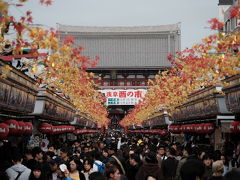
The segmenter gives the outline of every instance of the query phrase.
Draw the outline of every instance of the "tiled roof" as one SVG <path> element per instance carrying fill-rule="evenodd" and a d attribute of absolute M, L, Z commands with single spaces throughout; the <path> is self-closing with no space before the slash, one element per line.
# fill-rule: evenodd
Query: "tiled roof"
<path fill-rule="evenodd" d="M 123 69 L 127 68 L 131 69 L 138 68 L 144 69 L 161 68 L 165 68 L 171 66 L 171 63 L 166 59 L 169 53 L 174 53 L 180 50 L 181 34 L 180 28 L 179 24 L 171 24 L 173 25 L 150 26 L 122 27 L 96 27 L 74 26 L 59 25 L 60 39 L 64 38 L 69 35 L 74 36 L 74 43 L 76 47 L 81 46 L 87 48 L 83 51 L 83 55 L 92 57 L 93 60 L 95 56 L 99 56 L 100 58 L 99 64 L 97 65 L 96 69 L 106 69 L 110 68 L 117 69 Z"/>
<path fill-rule="evenodd" d="M 219 4 L 217 5 L 232 5 L 233 4 L 233 0 L 219 0 Z"/>
<path fill-rule="evenodd" d="M 114 27 L 109 27 L 91 26 L 75 26 L 65 25 L 59 24 L 58 30 L 62 32 L 70 32 L 89 33 L 144 33 L 163 32 L 168 32 L 180 30 L 179 24 L 162 25 L 156 26 L 130 26 L 122 27 L 118 26 Z"/>

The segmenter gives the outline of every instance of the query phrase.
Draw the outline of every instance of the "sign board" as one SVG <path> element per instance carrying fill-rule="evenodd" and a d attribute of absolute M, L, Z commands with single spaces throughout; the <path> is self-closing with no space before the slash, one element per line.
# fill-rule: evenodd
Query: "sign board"
<path fill-rule="evenodd" d="M 147 91 L 148 90 L 142 89 L 136 89 L 138 90 L 133 89 L 123 90 L 119 89 L 117 90 L 113 90 L 109 89 L 111 90 L 100 90 L 101 94 L 102 92 L 106 98 L 106 105 L 134 105 L 138 103 L 139 101 L 143 99 Z"/>

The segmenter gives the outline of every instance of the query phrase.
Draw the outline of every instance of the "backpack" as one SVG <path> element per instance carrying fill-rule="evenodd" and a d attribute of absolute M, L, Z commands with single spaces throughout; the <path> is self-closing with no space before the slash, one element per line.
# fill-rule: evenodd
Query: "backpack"
<path fill-rule="evenodd" d="M 102 173 L 103 175 L 105 168 L 105 164 L 103 162 L 101 165 L 95 162 L 92 164 L 95 164 L 98 168 L 98 172 Z"/>

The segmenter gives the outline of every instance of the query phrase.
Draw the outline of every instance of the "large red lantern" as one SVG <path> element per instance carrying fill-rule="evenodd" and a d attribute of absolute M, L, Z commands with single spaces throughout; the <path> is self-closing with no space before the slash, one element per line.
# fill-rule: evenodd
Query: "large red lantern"
<path fill-rule="evenodd" d="M 42 134 L 43 133 L 47 134 L 52 133 L 53 129 L 53 126 L 51 124 L 47 123 L 41 123 L 39 126 L 39 130 Z"/>
<path fill-rule="evenodd" d="M 240 121 L 232 121 L 230 124 L 230 131 L 233 133 L 239 133 L 240 131 Z"/>
<path fill-rule="evenodd" d="M 25 123 L 23 121 L 19 121 L 18 124 L 18 130 L 17 134 L 21 135 L 24 134 L 24 129 Z"/>
<path fill-rule="evenodd" d="M 76 135 L 82 134 L 83 133 L 82 129 L 75 129 L 73 133 Z"/>
<path fill-rule="evenodd" d="M 67 130 L 66 132 L 74 132 L 75 128 L 74 126 L 66 126 Z"/>
<path fill-rule="evenodd" d="M 0 123 L 0 139 L 6 138 L 8 136 L 9 130 L 9 125 L 4 123 Z"/>
<path fill-rule="evenodd" d="M 168 131 L 169 130 L 163 129 L 159 131 L 159 134 L 163 136 L 167 135 Z"/>
<path fill-rule="evenodd" d="M 197 133 L 201 133 L 199 134 L 203 133 L 203 128 L 202 124 L 196 124 L 195 127 L 195 132 Z"/>
<path fill-rule="evenodd" d="M 53 134 L 60 134 L 64 132 L 64 126 L 53 126 Z"/>
<path fill-rule="evenodd" d="M 33 130 L 33 126 L 31 122 L 25 122 L 24 130 L 24 134 L 29 135 L 31 135 Z"/>
<path fill-rule="evenodd" d="M 169 128 L 169 132 L 176 134 L 180 134 L 181 132 L 181 128 L 180 130 L 181 126 L 179 125 L 170 125 Z"/>
<path fill-rule="evenodd" d="M 61 125 L 59 126 L 60 130 L 60 133 L 64 133 L 68 132 L 68 127 L 65 125 Z"/>
<path fill-rule="evenodd" d="M 203 129 L 202 133 L 206 134 L 210 134 L 214 132 L 215 127 L 214 124 L 210 123 L 203 123 L 202 125 Z"/>
<path fill-rule="evenodd" d="M 9 125 L 9 134 L 17 134 L 18 132 L 18 122 L 15 120 L 8 120 L 4 122 Z"/>
<path fill-rule="evenodd" d="M 182 125 L 181 128 L 182 128 L 182 132 L 185 132 L 183 133 L 187 132 L 187 125 Z"/>
<path fill-rule="evenodd" d="M 192 132 L 192 125 L 190 124 L 186 124 L 185 127 L 185 132 L 190 133 L 188 132 Z"/>
<path fill-rule="evenodd" d="M 172 133 L 173 133 L 173 125 L 169 125 L 168 127 L 168 131 Z"/>

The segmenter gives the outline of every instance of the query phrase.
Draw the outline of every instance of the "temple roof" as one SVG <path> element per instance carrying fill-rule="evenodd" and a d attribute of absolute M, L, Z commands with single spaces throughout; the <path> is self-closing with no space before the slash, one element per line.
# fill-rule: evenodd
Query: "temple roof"
<path fill-rule="evenodd" d="M 70 32 L 89 33 L 143 33 L 166 32 L 170 32 L 180 30 L 179 24 L 162 25 L 156 26 L 128 26 L 122 27 L 124 26 L 109 27 L 91 26 L 74 26 L 58 24 L 58 30 L 61 32 Z"/>
<path fill-rule="evenodd" d="M 86 48 L 82 52 L 84 56 L 89 56 L 92 60 L 96 56 L 100 57 L 99 63 L 95 69 L 138 69 L 136 68 L 145 69 L 164 69 L 171 66 L 171 63 L 167 60 L 167 56 L 171 53 L 174 54 L 175 52 L 180 50 L 181 36 L 180 24 L 176 24 L 156 26 L 111 27 L 102 27 L 76 26 L 60 25 L 59 23 L 60 40 L 67 37 L 69 35 L 74 36 L 74 45 L 77 47 L 81 46 Z"/>
<path fill-rule="evenodd" d="M 217 5 L 232 5 L 233 4 L 233 0 L 219 0 L 219 4 Z"/>

